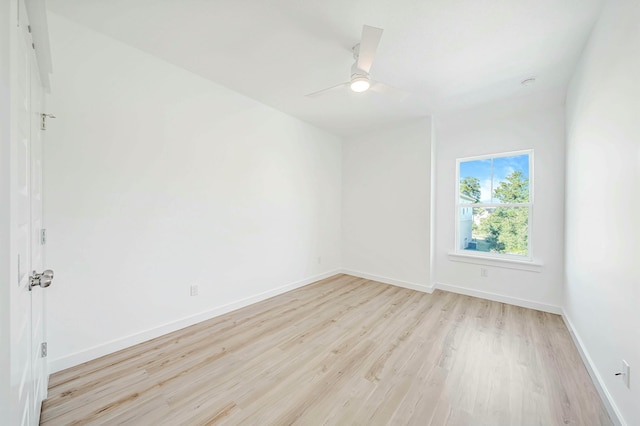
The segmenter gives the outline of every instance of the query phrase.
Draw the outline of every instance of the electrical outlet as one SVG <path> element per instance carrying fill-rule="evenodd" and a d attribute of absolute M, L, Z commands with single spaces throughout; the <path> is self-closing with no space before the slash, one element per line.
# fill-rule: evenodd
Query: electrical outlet
<path fill-rule="evenodd" d="M 190 295 L 193 296 L 198 296 L 199 292 L 198 285 L 191 285 L 190 290 Z"/>
<path fill-rule="evenodd" d="M 622 361 L 622 373 L 621 377 L 623 380 L 627 388 L 630 388 L 630 366 L 627 361 L 623 360 Z"/>
<path fill-rule="evenodd" d="M 480 276 L 483 277 L 488 277 L 488 269 L 484 268 L 481 268 L 480 271 Z"/>

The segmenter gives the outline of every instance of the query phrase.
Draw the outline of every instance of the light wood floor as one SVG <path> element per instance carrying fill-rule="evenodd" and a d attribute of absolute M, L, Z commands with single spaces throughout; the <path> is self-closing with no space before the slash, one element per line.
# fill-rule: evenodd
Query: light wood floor
<path fill-rule="evenodd" d="M 388 425 L 607 425 L 611 423 L 560 316 L 437 290 L 431 295 L 344 275 L 339 275 L 53 375 L 50 381 L 49 397 L 43 404 L 42 425 L 92 424 L 177 425 L 222 424 L 245 425 Z"/>

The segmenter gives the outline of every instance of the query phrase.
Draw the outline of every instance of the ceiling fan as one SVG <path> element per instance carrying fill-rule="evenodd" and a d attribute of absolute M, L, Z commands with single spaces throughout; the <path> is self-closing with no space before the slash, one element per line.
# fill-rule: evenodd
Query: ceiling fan
<path fill-rule="evenodd" d="M 408 92 L 376 81 L 371 80 L 369 73 L 384 29 L 378 28 L 366 25 L 363 25 L 361 41 L 352 48 L 355 61 L 351 68 L 351 77 L 350 81 L 315 92 L 305 95 L 308 97 L 316 97 L 331 91 L 349 89 L 354 92 L 359 93 L 371 90 L 396 99 L 401 100 L 408 96 Z"/>

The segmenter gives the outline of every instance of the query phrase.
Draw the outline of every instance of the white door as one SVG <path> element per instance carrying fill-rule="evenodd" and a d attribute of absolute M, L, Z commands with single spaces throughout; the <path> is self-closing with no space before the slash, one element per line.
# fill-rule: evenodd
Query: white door
<path fill-rule="evenodd" d="M 12 392 L 15 423 L 22 425 L 38 425 L 42 400 L 46 396 L 47 375 L 45 359 L 42 352 L 44 340 L 44 289 L 38 286 L 32 288 L 34 272 L 41 273 L 44 265 L 44 252 L 40 236 L 43 225 L 42 144 L 42 133 L 40 126 L 43 101 L 43 92 L 31 39 L 24 3 L 20 0 L 16 36 L 13 43 L 13 64 L 12 97 L 14 117 L 12 140 L 12 253 L 17 263 L 16 281 L 12 284 L 11 325 L 11 349 Z"/>

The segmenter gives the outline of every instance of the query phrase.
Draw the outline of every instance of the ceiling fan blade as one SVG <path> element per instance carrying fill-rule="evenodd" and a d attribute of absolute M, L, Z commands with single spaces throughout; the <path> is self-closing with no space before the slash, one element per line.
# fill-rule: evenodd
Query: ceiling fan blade
<path fill-rule="evenodd" d="M 319 96 L 325 93 L 339 89 L 345 87 L 349 87 L 350 83 L 349 82 L 345 82 L 338 85 L 334 86 L 324 89 L 305 95 L 305 97 L 309 97 L 311 98 Z"/>
<path fill-rule="evenodd" d="M 383 29 L 378 28 L 366 25 L 363 25 L 362 36 L 359 48 L 359 54 L 357 62 L 357 68 L 369 73 L 383 32 Z"/>
<path fill-rule="evenodd" d="M 371 86 L 370 90 L 376 92 L 400 102 L 406 99 L 410 94 L 410 93 L 404 90 L 382 83 L 378 82 L 374 82 Z"/>

